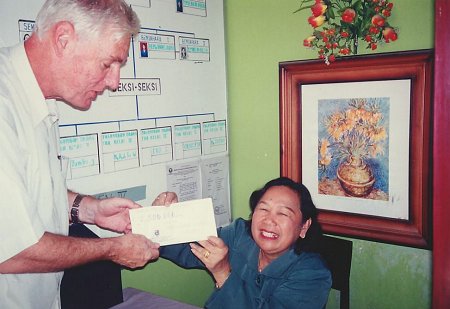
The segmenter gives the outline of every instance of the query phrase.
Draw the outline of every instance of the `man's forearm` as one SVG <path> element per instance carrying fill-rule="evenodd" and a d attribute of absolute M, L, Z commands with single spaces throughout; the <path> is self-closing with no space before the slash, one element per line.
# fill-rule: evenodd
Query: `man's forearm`
<path fill-rule="evenodd" d="M 57 235 L 46 232 L 39 241 L 39 242 L 0 264 L 0 273 L 39 273 L 60 271 L 78 265 L 98 260 L 111 259 L 110 254 L 114 239 L 103 239 L 81 238 Z"/>

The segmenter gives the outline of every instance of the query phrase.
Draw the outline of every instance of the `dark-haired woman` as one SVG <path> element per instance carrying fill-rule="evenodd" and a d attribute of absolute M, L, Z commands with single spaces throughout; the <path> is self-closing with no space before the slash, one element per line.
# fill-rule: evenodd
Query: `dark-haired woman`
<path fill-rule="evenodd" d="M 207 268 L 216 281 L 216 288 L 205 304 L 205 308 L 323 308 L 327 301 L 331 285 L 331 275 L 320 255 L 313 251 L 322 233 L 317 221 L 317 210 L 306 187 L 287 178 L 278 178 L 268 182 L 262 189 L 253 192 L 250 198 L 251 220 L 238 219 L 228 226 L 218 229 L 218 237 L 211 237 L 207 240 L 189 244 L 161 247 L 160 256 L 168 259 L 184 268 Z"/>

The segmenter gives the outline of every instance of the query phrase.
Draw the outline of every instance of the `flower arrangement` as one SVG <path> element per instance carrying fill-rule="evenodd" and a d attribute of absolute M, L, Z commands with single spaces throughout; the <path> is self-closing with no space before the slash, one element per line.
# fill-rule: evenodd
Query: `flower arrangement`
<path fill-rule="evenodd" d="M 313 14 L 308 18 L 308 22 L 314 29 L 313 34 L 303 41 L 303 45 L 307 47 L 317 49 L 320 59 L 323 59 L 327 65 L 336 60 L 336 57 L 352 54 L 357 54 L 358 48 L 358 40 L 364 40 L 367 44 L 367 48 L 373 50 L 377 49 L 379 43 L 387 43 L 397 40 L 399 32 L 388 23 L 394 4 L 388 0 L 302 0 L 300 7 L 295 13 L 309 8 Z"/>
<path fill-rule="evenodd" d="M 379 103 L 376 99 L 351 99 L 348 103 L 348 108 L 340 109 L 325 117 L 324 122 L 324 128 L 327 130 L 328 138 L 322 138 L 319 142 L 319 158 L 318 162 L 320 170 L 324 171 L 334 158 L 340 162 L 347 161 L 352 161 L 363 162 L 370 158 L 374 158 L 380 155 L 384 154 L 384 143 L 387 138 L 387 132 L 385 124 L 385 120 L 381 111 Z"/>

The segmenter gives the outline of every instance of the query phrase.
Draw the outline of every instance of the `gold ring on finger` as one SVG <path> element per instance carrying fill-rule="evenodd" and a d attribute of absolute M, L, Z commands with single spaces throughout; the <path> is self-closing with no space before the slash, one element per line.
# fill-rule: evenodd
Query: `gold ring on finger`
<path fill-rule="evenodd" d="M 208 259 L 209 255 L 210 257 L 210 252 L 207 250 L 206 249 L 203 255 L 205 259 Z"/>

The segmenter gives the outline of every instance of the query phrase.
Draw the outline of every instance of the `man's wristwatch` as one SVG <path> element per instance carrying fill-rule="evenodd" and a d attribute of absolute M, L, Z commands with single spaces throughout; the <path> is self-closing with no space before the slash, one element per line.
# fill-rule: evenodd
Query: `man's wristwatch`
<path fill-rule="evenodd" d="M 81 221 L 79 219 L 79 208 L 81 200 L 86 196 L 79 193 L 75 198 L 70 211 L 71 219 L 72 223 L 81 223 Z"/>

